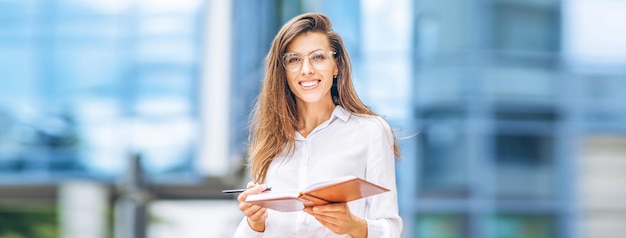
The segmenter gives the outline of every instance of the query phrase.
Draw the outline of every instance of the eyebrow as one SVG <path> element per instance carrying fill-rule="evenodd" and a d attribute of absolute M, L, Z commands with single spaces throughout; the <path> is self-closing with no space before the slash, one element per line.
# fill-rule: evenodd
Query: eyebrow
<path fill-rule="evenodd" d="M 322 48 L 321 48 L 319 49 L 313 50 L 305 54 L 304 54 L 297 52 L 286 52 L 282 55 L 291 54 L 295 54 L 306 55 L 319 50 L 327 50 Z M 331 49 L 330 51 L 332 51 Z"/>

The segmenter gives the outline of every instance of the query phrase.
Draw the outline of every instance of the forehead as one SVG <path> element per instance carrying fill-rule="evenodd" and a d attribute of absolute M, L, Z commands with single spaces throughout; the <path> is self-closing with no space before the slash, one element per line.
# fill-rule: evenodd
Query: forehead
<path fill-rule="evenodd" d="M 294 38 L 288 45 L 286 51 L 289 52 L 294 52 L 302 54 L 307 54 L 312 51 L 320 49 L 330 49 L 330 44 L 327 35 L 323 33 L 317 32 L 307 32 L 299 35 Z"/>

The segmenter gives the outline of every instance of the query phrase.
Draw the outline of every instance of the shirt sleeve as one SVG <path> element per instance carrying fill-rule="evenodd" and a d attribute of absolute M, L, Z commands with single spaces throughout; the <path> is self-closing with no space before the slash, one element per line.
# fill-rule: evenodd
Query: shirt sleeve
<path fill-rule="evenodd" d="M 381 118 L 377 117 L 376 124 L 373 128 L 369 142 L 369 149 L 367 158 L 366 175 L 366 180 L 390 189 L 390 191 L 385 193 L 367 198 L 365 218 L 367 222 L 369 238 L 399 238 L 403 227 L 402 220 L 399 215 L 395 171 L 394 140 L 394 135 L 386 121 Z"/>
<path fill-rule="evenodd" d="M 244 216 L 237 229 L 235 233 L 234 238 L 259 238 L 263 237 L 263 233 L 252 230 L 248 224 L 247 221 L 246 217 Z"/>

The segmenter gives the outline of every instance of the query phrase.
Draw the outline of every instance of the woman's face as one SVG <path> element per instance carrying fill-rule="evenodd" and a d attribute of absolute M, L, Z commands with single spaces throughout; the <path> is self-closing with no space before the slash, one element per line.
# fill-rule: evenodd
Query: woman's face
<path fill-rule="evenodd" d="M 338 69 L 334 57 L 335 52 L 333 52 L 328 39 L 325 34 L 317 32 L 308 32 L 296 36 L 288 46 L 287 51 L 283 58 L 287 69 L 285 71 L 289 87 L 296 97 L 298 104 L 307 103 L 327 102 L 332 103 L 332 99 L 330 91 L 333 83 L 334 75 L 337 75 Z"/>

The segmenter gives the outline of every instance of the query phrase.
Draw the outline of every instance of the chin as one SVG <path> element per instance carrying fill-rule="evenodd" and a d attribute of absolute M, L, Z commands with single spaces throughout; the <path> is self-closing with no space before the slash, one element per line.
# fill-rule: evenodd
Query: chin
<path fill-rule="evenodd" d="M 303 102 L 308 103 L 316 103 L 322 101 L 321 99 L 317 98 L 305 98 L 301 99 Z"/>

